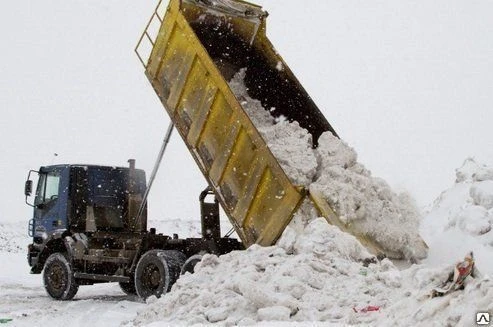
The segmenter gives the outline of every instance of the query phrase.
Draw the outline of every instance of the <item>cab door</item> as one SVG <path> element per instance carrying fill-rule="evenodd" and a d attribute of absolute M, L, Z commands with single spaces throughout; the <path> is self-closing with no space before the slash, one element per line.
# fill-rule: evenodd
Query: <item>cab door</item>
<path fill-rule="evenodd" d="M 66 229 L 67 223 L 67 207 L 68 189 L 67 185 L 68 181 L 68 167 L 42 167 L 40 171 L 34 206 L 34 237 L 45 237 L 53 233 L 54 231 Z"/>

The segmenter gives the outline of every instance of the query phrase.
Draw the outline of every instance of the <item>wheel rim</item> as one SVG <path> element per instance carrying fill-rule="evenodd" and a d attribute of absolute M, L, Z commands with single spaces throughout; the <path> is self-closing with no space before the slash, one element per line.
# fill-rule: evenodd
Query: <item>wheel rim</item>
<path fill-rule="evenodd" d="M 60 265 L 56 264 L 51 267 L 51 269 L 48 275 L 48 281 L 53 289 L 59 292 L 65 289 L 65 275 L 63 267 Z"/>
<path fill-rule="evenodd" d="M 145 268 L 143 276 L 145 277 L 143 281 L 143 284 L 145 288 L 152 292 L 156 291 L 159 287 L 161 283 L 161 274 L 159 269 L 160 268 L 153 264 L 150 264 Z"/>

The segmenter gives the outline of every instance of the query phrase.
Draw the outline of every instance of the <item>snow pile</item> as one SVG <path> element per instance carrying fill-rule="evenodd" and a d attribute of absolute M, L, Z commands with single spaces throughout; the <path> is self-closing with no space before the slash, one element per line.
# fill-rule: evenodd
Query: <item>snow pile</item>
<path fill-rule="evenodd" d="M 455 185 L 441 194 L 423 221 L 421 233 L 431 248 L 429 262 L 443 263 L 450 260 L 459 253 L 464 253 L 472 249 L 475 255 L 482 264 L 483 268 L 493 273 L 493 263 L 491 259 L 493 255 L 493 168 L 478 164 L 471 158 L 467 158 L 461 168 L 456 170 L 456 181 Z M 455 240 L 451 245 L 447 239 Z M 481 270 L 481 265 L 477 268 Z"/>
<path fill-rule="evenodd" d="M 187 274 L 179 279 L 170 293 L 148 305 L 145 311 L 141 311 L 133 323 L 137 325 L 147 324 L 156 321 L 167 324 L 180 325 L 203 324 L 232 325 L 241 324 L 248 325 L 263 321 L 323 321 L 335 323 L 373 323 L 380 317 L 382 313 L 364 314 L 355 312 L 353 308 L 360 309 L 370 305 L 375 305 L 384 308 L 390 304 L 393 293 L 401 287 L 402 281 L 401 274 L 388 259 L 365 267 L 363 261 L 369 263 L 370 255 L 362 245 L 353 237 L 326 223 L 325 218 L 318 218 L 309 223 L 301 235 L 288 228 L 285 233 L 290 241 L 281 242 L 284 246 L 261 247 L 253 246 L 244 251 L 236 251 L 220 257 L 206 255 L 196 267 L 196 274 Z"/>
<path fill-rule="evenodd" d="M 268 111 L 263 108 L 261 102 L 250 97 L 244 82 L 246 70 L 242 69 L 231 79 L 230 86 L 237 98 L 287 175 L 294 184 L 305 186 L 323 197 L 336 212 L 344 224 L 351 225 L 351 229 L 357 233 L 367 235 L 395 257 L 405 257 L 409 259 L 418 259 L 426 257 L 426 248 L 418 233 L 420 216 L 410 196 L 395 194 L 383 180 L 372 177 L 370 172 L 361 164 L 357 162 L 357 154 L 353 149 L 329 132 L 320 135 L 318 149 L 312 149 L 312 136 L 296 122 L 289 122 L 284 119 L 274 119 Z"/>
<path fill-rule="evenodd" d="M 325 218 L 318 218 L 311 221 L 301 233 L 288 226 L 277 246 L 267 247 L 253 246 L 244 251 L 236 251 L 222 256 L 206 255 L 196 267 L 196 273 L 183 275 L 173 287 L 171 292 L 159 299 L 152 299 L 129 325 L 202 325 L 211 324 L 220 326 L 270 324 L 274 322 L 294 323 L 319 322 L 340 325 L 409 326 L 473 326 L 477 312 L 493 312 L 493 281 L 486 275 L 477 279 L 467 278 L 464 291 L 457 291 L 443 297 L 430 298 L 431 290 L 446 280 L 456 261 L 461 259 L 460 255 L 446 265 L 434 269 L 424 265 L 414 265 L 400 272 L 388 258 L 378 263 L 355 238 L 326 223 Z M 363 312 L 369 306 L 378 307 L 378 311 Z"/>
<path fill-rule="evenodd" d="M 26 253 L 27 249 L 27 244 L 31 241 L 27 235 L 27 226 L 24 222 L 20 223 L 16 222 L 17 223 L 11 222 L 13 223 L 0 223 L 0 249 L 4 252 L 17 253 L 21 252 Z"/>
<path fill-rule="evenodd" d="M 382 326 L 476 326 L 476 312 L 488 312 L 493 315 L 493 281 L 489 276 L 473 279 L 469 277 L 466 281 L 464 290 L 454 292 L 443 297 L 429 298 L 430 291 L 446 279 L 453 266 L 437 268 L 432 268 L 421 266 L 414 266 L 402 272 L 403 291 L 385 311 L 385 315 L 377 325 Z"/>

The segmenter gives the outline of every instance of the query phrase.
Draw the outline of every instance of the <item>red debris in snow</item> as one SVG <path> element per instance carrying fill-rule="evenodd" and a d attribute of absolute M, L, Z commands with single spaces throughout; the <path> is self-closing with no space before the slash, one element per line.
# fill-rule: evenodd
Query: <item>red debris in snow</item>
<path fill-rule="evenodd" d="M 376 311 L 380 311 L 380 307 L 378 306 L 374 306 L 370 305 L 361 309 L 356 309 L 356 307 L 353 307 L 354 312 L 359 313 L 357 312 L 364 313 Z"/>

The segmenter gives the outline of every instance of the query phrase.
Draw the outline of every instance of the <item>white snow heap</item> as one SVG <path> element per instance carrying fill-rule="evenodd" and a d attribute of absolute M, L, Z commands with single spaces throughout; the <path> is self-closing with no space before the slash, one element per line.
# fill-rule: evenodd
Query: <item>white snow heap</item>
<path fill-rule="evenodd" d="M 181 276 L 168 294 L 159 299 L 153 299 L 127 326 L 153 325 L 202 325 L 211 324 L 220 326 L 249 325 L 278 322 L 323 322 L 329 324 L 344 325 L 405 326 L 454 325 L 458 326 L 473 325 L 476 311 L 493 311 L 493 281 L 488 277 L 466 280 L 465 290 L 455 292 L 442 298 L 429 299 L 430 291 L 446 279 L 456 260 L 438 268 L 414 265 L 403 271 L 398 270 L 390 260 L 386 259 L 365 267 L 362 263 L 369 255 L 365 248 L 352 236 L 327 223 L 324 218 L 316 218 L 309 223 L 301 233 L 295 232 L 291 227 L 287 227 L 278 245 L 269 247 L 252 246 L 244 251 L 235 251 L 222 256 L 206 255 L 195 268 L 195 273 Z M 356 312 L 370 305 L 380 307 L 378 312 Z"/>
<path fill-rule="evenodd" d="M 396 294 L 388 307 L 383 310 L 385 314 L 378 322 L 377 326 L 476 326 L 476 312 L 493 312 L 493 281 L 488 277 L 473 279 L 469 277 L 466 281 L 464 290 L 456 291 L 446 296 L 430 299 L 429 295 L 431 290 L 441 284 L 447 277 L 453 266 L 437 268 L 431 268 L 418 265 L 401 272 L 403 284 L 400 294 Z"/>
<path fill-rule="evenodd" d="M 353 237 L 326 223 L 325 218 L 318 218 L 310 222 L 302 234 L 296 234 L 294 245 L 294 254 L 289 254 L 281 246 L 263 247 L 255 245 L 244 251 L 237 251 L 218 257 L 211 255 L 205 255 L 202 261 L 197 264 L 195 273 L 182 276 L 173 287 L 172 291 L 154 303 L 148 305 L 145 311 L 141 312 L 133 323 L 140 326 L 155 321 L 170 324 L 185 325 L 210 323 L 222 325 L 253 324 L 262 321 L 325 321 L 341 323 L 368 323 L 378 319 L 379 315 L 361 315 L 354 312 L 353 307 L 361 308 L 370 305 L 387 306 L 392 292 L 401 286 L 401 274 L 388 259 L 365 268 L 359 260 L 370 257 L 365 248 Z"/>
<path fill-rule="evenodd" d="M 493 168 L 477 164 L 473 158 L 467 158 L 462 167 L 456 170 L 456 183 L 452 189 L 444 192 L 435 203 L 430 215 L 436 211 L 448 218 L 448 223 L 443 227 L 447 229 L 457 227 L 460 231 L 474 235 L 484 235 L 483 239 L 486 245 L 493 246 L 493 232 L 491 232 L 493 225 Z M 443 214 L 440 209 L 444 204 L 449 207 L 447 213 Z M 447 202 L 455 202 L 455 207 L 450 203 Z M 458 196 L 453 194 L 458 192 Z M 447 198 L 452 198 L 451 201 Z"/>
<path fill-rule="evenodd" d="M 370 172 L 361 164 L 357 162 L 357 154 L 353 149 L 329 132 L 324 133 L 319 137 L 317 149 L 313 149 L 312 135 L 295 121 L 277 120 L 264 108 L 259 100 L 253 99 L 248 95 L 248 90 L 244 83 L 246 69 L 241 69 L 230 82 L 230 87 L 254 125 L 258 129 L 274 156 L 278 161 L 286 174 L 294 184 L 303 186 L 322 194 L 344 223 L 349 225 L 357 232 L 368 235 L 390 253 L 398 257 L 403 255 L 407 258 L 422 258 L 426 256 L 426 248 L 418 233 L 420 216 L 413 201 L 408 195 L 396 195 L 382 179 L 372 177 Z M 304 217 L 305 224 L 311 220 Z"/>
<path fill-rule="evenodd" d="M 443 192 L 435 202 L 430 210 L 425 216 L 421 228 L 421 234 L 432 249 L 429 260 L 436 262 L 450 261 L 458 253 L 463 253 L 472 250 L 480 263 L 478 268 L 485 267 L 488 271 L 493 271 L 493 262 L 491 258 L 493 246 L 493 168 L 478 164 L 473 158 L 468 158 L 461 167 L 456 170 L 456 183 L 449 189 Z M 447 239 L 455 240 L 452 245 L 448 244 Z"/>

